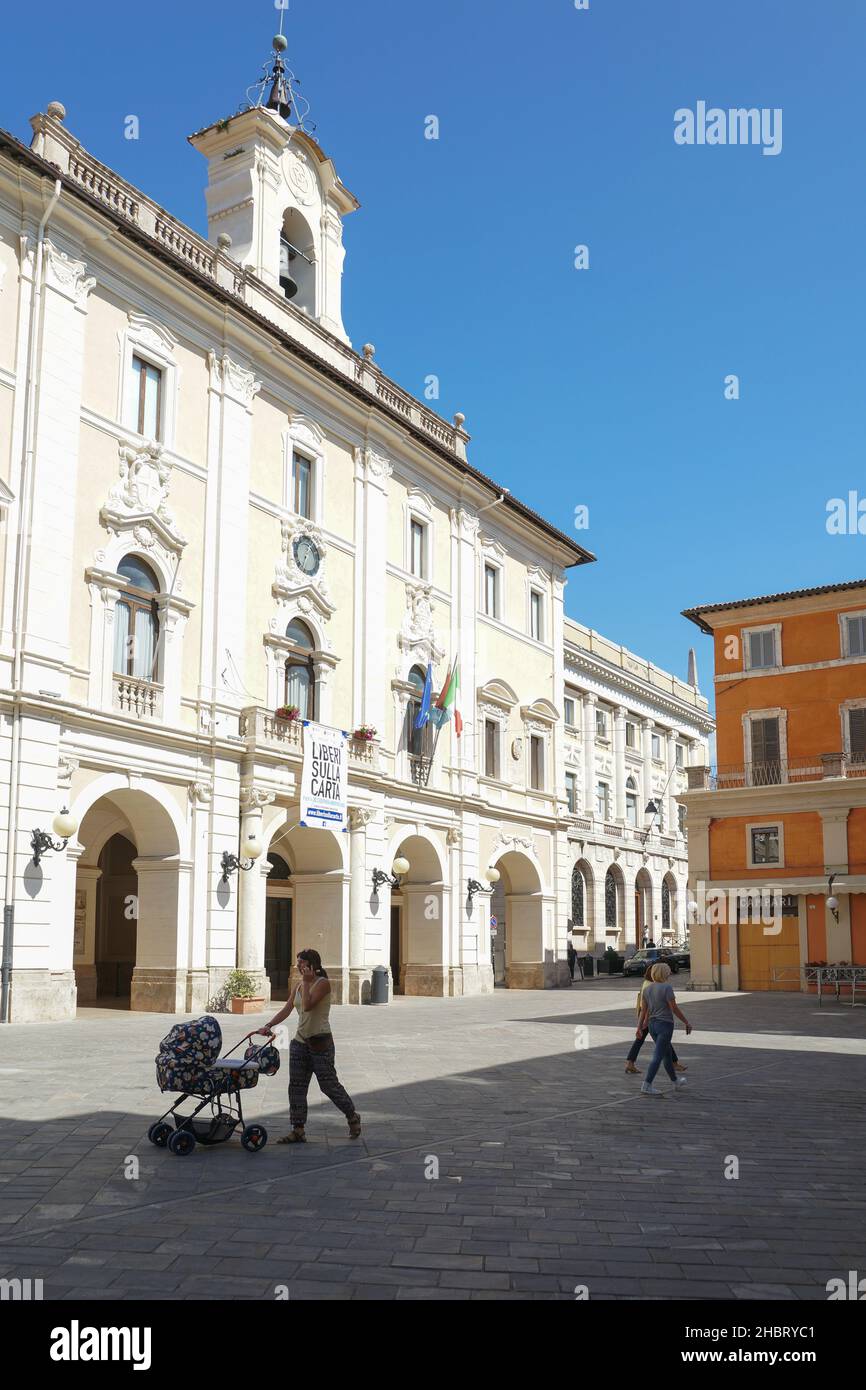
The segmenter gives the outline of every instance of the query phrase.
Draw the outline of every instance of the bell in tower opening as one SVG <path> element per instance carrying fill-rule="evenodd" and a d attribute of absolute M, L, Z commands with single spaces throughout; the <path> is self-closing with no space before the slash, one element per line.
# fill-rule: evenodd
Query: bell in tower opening
<path fill-rule="evenodd" d="M 280 237 L 279 280 L 280 286 L 287 298 L 292 300 L 297 295 L 298 285 L 290 269 L 292 263 L 295 259 L 296 253 L 294 249 L 285 237 Z"/>

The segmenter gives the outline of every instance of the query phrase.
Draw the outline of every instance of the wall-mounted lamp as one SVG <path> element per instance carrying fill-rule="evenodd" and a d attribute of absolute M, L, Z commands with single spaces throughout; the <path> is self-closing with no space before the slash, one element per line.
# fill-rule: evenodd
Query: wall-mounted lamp
<path fill-rule="evenodd" d="M 409 872 L 410 864 L 408 860 L 401 856 L 393 860 L 393 873 L 391 874 L 379 869 L 373 869 L 373 890 L 374 894 L 378 893 L 379 887 L 385 883 L 393 889 L 399 889 L 401 885 L 401 879 Z"/>
<path fill-rule="evenodd" d="M 839 902 L 837 897 L 833 895 L 833 884 L 837 874 L 834 873 L 829 876 L 828 883 L 828 895 L 826 901 L 826 906 L 830 911 L 838 925 L 839 919 Z"/>
<path fill-rule="evenodd" d="M 261 856 L 262 848 L 261 843 L 250 834 L 241 848 L 241 856 L 239 857 L 226 851 L 223 852 L 221 860 L 222 876 L 221 882 L 227 883 L 231 874 L 238 870 L 247 872 L 252 869 L 256 860 Z"/>
<path fill-rule="evenodd" d="M 48 853 L 62 851 L 66 846 L 70 838 L 75 834 L 79 824 L 75 818 L 70 815 L 67 806 L 63 808 L 53 819 L 52 826 L 54 832 L 61 842 L 56 844 L 50 834 L 37 828 L 32 831 L 31 838 L 32 859 L 35 866 L 39 865 L 41 857 Z"/>
<path fill-rule="evenodd" d="M 500 879 L 500 874 L 498 870 L 494 868 L 486 870 L 484 876 L 487 884 L 483 884 L 472 878 L 468 879 L 468 896 L 470 903 L 477 893 L 490 891 Z"/>

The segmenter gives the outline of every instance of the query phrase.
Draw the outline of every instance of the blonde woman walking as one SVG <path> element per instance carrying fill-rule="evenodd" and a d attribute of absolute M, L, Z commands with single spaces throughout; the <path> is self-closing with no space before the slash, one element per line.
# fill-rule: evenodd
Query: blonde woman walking
<path fill-rule="evenodd" d="M 672 1058 L 672 1039 L 676 1016 L 683 1022 L 687 1036 L 692 1030 L 691 1025 L 677 1006 L 673 986 L 668 982 L 672 971 L 666 963 L 656 963 L 651 970 L 651 981 L 643 987 L 641 1012 L 638 1022 L 636 1037 L 640 1038 L 647 1028 L 655 1044 L 655 1051 L 641 1087 L 642 1094 L 658 1097 L 664 1094 L 655 1088 L 653 1083 L 660 1066 L 664 1067 L 675 1087 L 681 1088 L 687 1085 L 685 1077 L 677 1076 Z"/>

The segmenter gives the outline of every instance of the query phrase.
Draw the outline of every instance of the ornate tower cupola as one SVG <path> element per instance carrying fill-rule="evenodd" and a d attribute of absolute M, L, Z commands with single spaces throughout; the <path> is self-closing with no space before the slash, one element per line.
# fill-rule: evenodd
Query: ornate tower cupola
<path fill-rule="evenodd" d="M 342 319 L 341 286 L 345 252 L 342 241 L 342 218 L 359 207 L 357 199 L 341 184 L 334 166 L 306 126 L 306 104 L 295 89 L 298 83 L 283 61 L 287 42 L 281 33 L 273 41 L 274 54 L 255 90 L 258 99 L 237 115 L 217 122 L 189 137 L 191 143 L 208 161 L 207 207 L 209 240 L 214 243 L 223 232 L 231 238 L 230 255 L 332 333 L 348 342 Z"/>

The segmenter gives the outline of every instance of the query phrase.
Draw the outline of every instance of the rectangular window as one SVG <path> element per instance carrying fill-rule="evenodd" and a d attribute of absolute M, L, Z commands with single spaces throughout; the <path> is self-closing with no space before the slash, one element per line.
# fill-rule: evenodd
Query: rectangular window
<path fill-rule="evenodd" d="M 687 832 L 686 826 L 687 810 L 685 806 L 681 805 L 678 808 L 678 821 L 679 831 L 681 835 L 685 836 Z"/>
<path fill-rule="evenodd" d="M 490 778 L 499 778 L 500 774 L 499 767 L 499 727 L 496 721 L 488 719 L 485 722 L 485 775 Z"/>
<path fill-rule="evenodd" d="M 292 500 L 293 510 L 299 515 L 307 519 L 311 519 L 311 494 L 312 466 L 310 460 L 296 453 L 293 456 L 293 495 Z"/>
<path fill-rule="evenodd" d="M 636 827 L 638 823 L 638 806 L 637 795 L 632 792 L 626 792 L 626 821 L 628 825 Z"/>
<path fill-rule="evenodd" d="M 530 769 L 531 787 L 536 790 L 544 790 L 544 745 L 543 740 L 540 736 L 532 735 L 530 742 Z"/>
<path fill-rule="evenodd" d="M 603 738 L 607 737 L 608 728 L 607 723 L 607 714 L 603 709 L 596 708 L 596 735 Z"/>
<path fill-rule="evenodd" d="M 485 612 L 487 616 L 499 618 L 499 572 L 497 568 L 489 565 L 485 565 L 484 575 L 485 585 Z"/>
<path fill-rule="evenodd" d="M 132 361 L 133 372 L 135 380 L 136 422 L 135 427 L 138 433 L 151 440 L 161 439 L 161 415 L 162 371 L 135 354 Z"/>
<path fill-rule="evenodd" d="M 543 597 L 540 592 L 532 590 L 530 596 L 530 634 L 533 639 L 540 642 L 544 640 L 543 615 Z"/>
<path fill-rule="evenodd" d="M 660 735 L 653 733 L 651 736 L 651 750 L 652 758 L 656 760 L 661 760 L 661 740 Z"/>
<path fill-rule="evenodd" d="M 626 721 L 625 727 L 626 743 L 626 747 L 632 749 L 636 748 L 636 727 L 633 723 Z"/>
<path fill-rule="evenodd" d="M 573 773 L 566 773 L 566 793 L 568 809 L 571 814 L 577 813 L 577 776 Z"/>
<path fill-rule="evenodd" d="M 762 785 L 777 784 L 781 782 L 781 752 L 779 719 L 775 717 L 751 719 L 752 760 L 751 777 L 751 785 Z"/>
<path fill-rule="evenodd" d="M 751 828 L 751 856 L 753 865 L 778 865 L 780 861 L 780 847 L 778 826 Z"/>
<path fill-rule="evenodd" d="M 866 708 L 850 709 L 848 713 L 849 725 L 849 736 L 850 750 L 852 758 L 861 761 L 866 760 Z"/>
<path fill-rule="evenodd" d="M 684 766 L 684 748 L 681 744 L 676 744 L 675 749 L 675 759 L 676 767 L 682 769 Z"/>
<path fill-rule="evenodd" d="M 410 564 L 411 573 L 417 577 L 426 578 L 426 526 L 421 522 L 413 518 L 411 522 L 411 532 L 410 541 L 411 545 Z"/>
<path fill-rule="evenodd" d="M 575 727 L 575 703 L 574 699 L 566 697 L 564 701 L 564 721 L 567 726 L 571 727 Z"/>
<path fill-rule="evenodd" d="M 847 635 L 847 656 L 866 656 L 866 616 L 858 616 L 845 619 Z"/>
<path fill-rule="evenodd" d="M 607 784 L 603 782 L 598 782 L 596 789 L 596 812 L 598 817 L 603 820 L 608 819 L 608 788 Z"/>
<path fill-rule="evenodd" d="M 771 668 L 777 666 L 776 647 L 776 632 L 771 629 L 746 632 L 746 638 L 748 645 L 748 669 L 754 669 Z"/>

